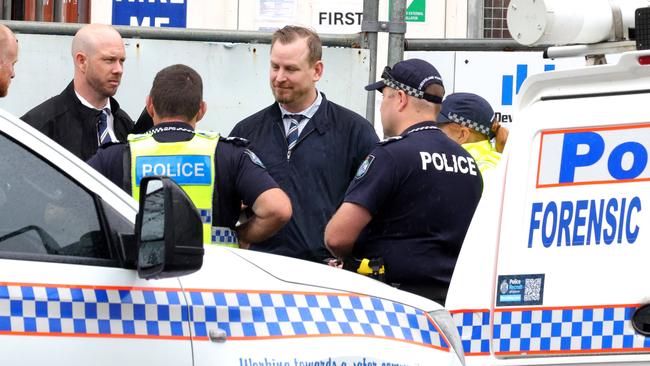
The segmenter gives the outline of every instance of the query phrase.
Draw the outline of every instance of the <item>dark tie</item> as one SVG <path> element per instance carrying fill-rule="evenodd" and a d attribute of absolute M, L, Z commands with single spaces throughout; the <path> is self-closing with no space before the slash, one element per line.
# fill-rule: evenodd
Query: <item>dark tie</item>
<path fill-rule="evenodd" d="M 98 132 L 98 136 L 99 146 L 104 144 L 112 141 L 109 133 L 107 119 L 108 113 L 107 109 L 103 109 L 99 117 L 98 128 L 97 127 Z"/>
<path fill-rule="evenodd" d="M 301 114 L 285 114 L 283 117 L 291 119 L 289 129 L 287 133 L 287 137 L 288 151 L 292 151 L 296 144 L 298 140 L 299 134 L 299 130 L 298 126 L 303 120 L 307 118 L 307 117 Z"/>

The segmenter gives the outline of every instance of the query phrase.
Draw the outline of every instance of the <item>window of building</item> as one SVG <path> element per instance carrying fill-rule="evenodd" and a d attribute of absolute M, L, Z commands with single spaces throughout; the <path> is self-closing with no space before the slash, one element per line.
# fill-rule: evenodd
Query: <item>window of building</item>
<path fill-rule="evenodd" d="M 483 37 L 489 39 L 508 39 L 512 38 L 508 30 L 506 16 L 507 18 L 507 9 L 511 0 L 484 0 L 483 23 Z"/>

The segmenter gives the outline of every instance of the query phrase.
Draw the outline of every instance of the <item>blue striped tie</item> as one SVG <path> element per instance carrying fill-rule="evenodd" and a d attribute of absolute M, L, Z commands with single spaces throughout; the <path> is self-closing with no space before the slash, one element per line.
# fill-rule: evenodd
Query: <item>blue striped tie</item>
<path fill-rule="evenodd" d="M 283 117 L 292 119 L 291 120 L 288 132 L 286 138 L 287 138 L 288 150 L 292 151 L 296 144 L 298 140 L 299 134 L 299 130 L 298 126 L 303 120 L 307 118 L 307 117 L 301 114 L 287 114 Z"/>
<path fill-rule="evenodd" d="M 98 141 L 100 146 L 104 144 L 112 141 L 109 133 L 107 119 L 108 114 L 107 109 L 103 109 L 99 117 L 99 121 L 97 126 L 98 134 Z"/>

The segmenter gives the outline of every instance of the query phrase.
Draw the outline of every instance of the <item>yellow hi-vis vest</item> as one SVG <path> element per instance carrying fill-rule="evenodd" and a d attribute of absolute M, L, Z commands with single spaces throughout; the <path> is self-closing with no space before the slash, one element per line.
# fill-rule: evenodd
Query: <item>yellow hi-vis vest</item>
<path fill-rule="evenodd" d="M 462 144 L 462 146 L 465 150 L 469 152 L 476 162 L 478 166 L 481 173 L 484 173 L 486 170 L 495 168 L 497 164 L 500 160 L 501 156 L 492 145 L 489 140 L 483 140 L 478 142 Z"/>
<path fill-rule="evenodd" d="M 200 213 L 203 224 L 203 244 L 215 244 L 233 247 L 239 247 L 235 232 L 228 228 L 212 226 L 213 218 L 213 211 L 212 207 L 215 182 L 215 168 L 214 159 L 216 147 L 219 140 L 219 135 L 209 132 L 195 131 L 194 137 L 190 141 L 167 142 L 158 142 L 154 139 L 152 134 L 129 135 L 128 139 L 131 153 L 131 183 L 132 195 L 138 201 L 140 182 L 143 177 L 155 175 L 168 176 L 174 180 L 185 192 L 190 198 Z"/>

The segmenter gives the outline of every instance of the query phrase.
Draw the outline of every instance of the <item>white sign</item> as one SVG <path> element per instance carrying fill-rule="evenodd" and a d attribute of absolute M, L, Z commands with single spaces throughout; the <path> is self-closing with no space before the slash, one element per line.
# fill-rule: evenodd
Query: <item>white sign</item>
<path fill-rule="evenodd" d="M 314 0 L 312 7 L 312 19 L 311 23 L 313 28 L 319 33 L 344 34 L 356 33 L 361 31 L 361 24 L 363 16 L 363 0 Z"/>

